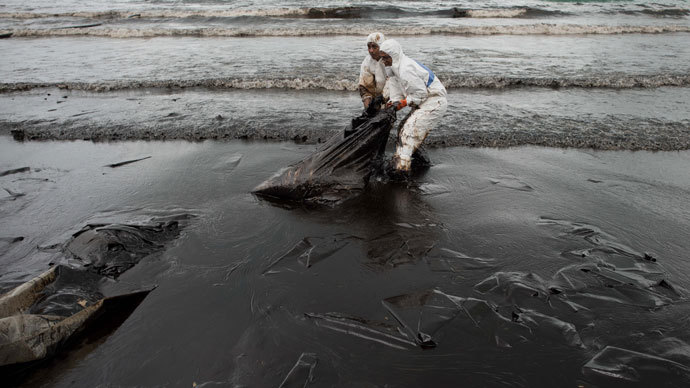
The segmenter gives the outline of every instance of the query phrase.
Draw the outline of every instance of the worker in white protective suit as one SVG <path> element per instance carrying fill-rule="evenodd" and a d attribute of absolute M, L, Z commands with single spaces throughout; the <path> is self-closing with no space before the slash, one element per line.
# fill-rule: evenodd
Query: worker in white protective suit
<path fill-rule="evenodd" d="M 389 77 L 387 83 L 390 94 L 390 101 L 387 106 L 395 106 L 398 111 L 407 105 L 414 109 L 400 131 L 394 159 L 395 169 L 400 172 L 409 172 L 411 167 L 413 153 L 423 142 L 432 128 L 436 125 L 447 109 L 446 89 L 435 75 L 429 68 L 405 55 L 399 43 L 393 39 L 384 41 L 380 47 L 380 55 L 384 63 L 386 72 Z"/>
<path fill-rule="evenodd" d="M 358 88 L 365 110 L 369 105 L 377 96 L 383 95 L 386 82 L 386 78 L 385 68 L 381 60 L 379 53 L 380 46 L 385 40 L 385 36 L 379 32 L 374 32 L 367 37 L 367 44 L 368 54 L 364 59 L 361 65 Z"/>

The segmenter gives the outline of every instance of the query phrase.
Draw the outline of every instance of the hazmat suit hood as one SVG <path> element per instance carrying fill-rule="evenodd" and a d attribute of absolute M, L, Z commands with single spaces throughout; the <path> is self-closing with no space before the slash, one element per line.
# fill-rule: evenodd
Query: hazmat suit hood
<path fill-rule="evenodd" d="M 375 32 L 368 35 L 366 43 L 376 43 L 380 47 L 382 43 L 386 40 L 384 34 L 383 34 L 379 32 Z"/>
<path fill-rule="evenodd" d="M 394 75 L 399 76 L 400 74 L 400 65 L 401 61 L 404 56 L 401 45 L 395 40 L 391 39 L 383 42 L 380 46 L 380 51 L 382 51 L 389 55 L 392 59 L 392 65 L 391 67 Z"/>

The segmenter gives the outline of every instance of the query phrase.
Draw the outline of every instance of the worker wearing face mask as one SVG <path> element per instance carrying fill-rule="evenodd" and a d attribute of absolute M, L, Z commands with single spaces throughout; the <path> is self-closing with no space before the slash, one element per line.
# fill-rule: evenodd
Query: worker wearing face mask
<path fill-rule="evenodd" d="M 365 110 L 376 97 L 384 94 L 384 89 L 386 82 L 386 75 L 384 67 L 379 54 L 380 45 L 385 41 L 384 35 L 379 32 L 374 32 L 367 37 L 367 44 L 368 54 L 364 59 L 361 65 L 358 89 L 364 106 Z"/>
<path fill-rule="evenodd" d="M 380 46 L 379 55 L 385 66 L 385 71 L 388 76 L 387 87 L 390 92 L 390 101 L 387 106 L 395 106 L 397 110 L 409 105 L 413 110 L 400 131 L 394 159 L 394 167 L 401 172 L 409 172 L 411 167 L 412 155 L 423 142 L 428 134 L 444 114 L 447 108 L 446 89 L 435 75 L 429 68 L 405 55 L 399 43 L 391 39 L 383 42 Z"/>

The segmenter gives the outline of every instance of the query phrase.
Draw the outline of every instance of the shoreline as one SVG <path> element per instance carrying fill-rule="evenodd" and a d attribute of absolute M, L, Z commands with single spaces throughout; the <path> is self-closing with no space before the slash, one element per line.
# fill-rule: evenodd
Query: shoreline
<path fill-rule="evenodd" d="M 685 201 L 690 190 L 689 153 L 597 152 L 540 148 L 502 149 L 429 149 L 434 165 L 418 178 L 414 186 L 391 184 L 373 185 L 361 195 L 332 208 L 282 208 L 256 198 L 250 190 L 282 168 L 311 153 L 313 147 L 273 142 L 16 142 L 0 136 L 5 175 L 0 177 L 0 211 L 5 232 L 0 241 L 1 289 L 43 272 L 50 265 L 74 262 L 64 245 L 87 225 L 149 225 L 190 214 L 189 225 L 161 251 L 139 261 L 111 286 L 159 285 L 128 321 L 103 343 L 70 353 L 34 373 L 24 385 L 89 386 L 96 380 L 124 386 L 143 381 L 169 386 L 198 373 L 198 365 L 187 365 L 185 356 L 201 348 L 199 366 L 227 359 L 220 367 L 229 384 L 278 386 L 300 352 L 307 350 L 319 356 L 318 382 L 337 386 L 341 375 L 330 372 L 341 366 L 363 375 L 362 380 L 412 387 L 430 378 L 424 371 L 448 365 L 445 374 L 432 374 L 434 386 L 457 380 L 457 363 L 473 366 L 472 356 L 480 352 L 496 362 L 485 365 L 488 372 L 516 370 L 515 376 L 538 376 L 529 385 L 540 387 L 540 370 L 552 370 L 556 386 L 585 379 L 582 368 L 605 358 L 610 365 L 624 365 L 629 354 L 639 355 L 634 371 L 689 361 L 682 351 L 690 341 L 683 326 L 689 312 L 684 293 L 690 283 L 687 258 L 690 211 Z M 421 350 L 409 327 L 429 332 L 437 348 Z M 346 365 L 333 349 L 365 357 L 373 351 L 388 352 L 386 357 L 358 358 Z M 393 366 L 414 364 L 422 371 L 408 378 Z M 664 374 L 666 381 L 686 381 L 690 375 L 683 370 L 678 375 Z M 498 334 L 514 355 L 504 360 L 506 348 L 495 344 Z M 485 372 L 471 380 L 471 385 L 486 385 Z M 628 353 L 610 355 L 607 346 L 625 349 Z M 254 364 L 263 354 L 272 354 L 264 366 Z M 182 345 L 157 353 L 173 340 Z M 219 381 L 215 376 L 205 375 L 195 381 Z M 102 365 L 116 366 L 104 377 Z M 64 368 L 64 364 L 81 365 L 79 370 Z M 535 363 L 534 354 L 548 355 Z M 403 310 L 407 301 L 420 301 Z M 455 308 L 466 306 L 470 315 Z"/>
<path fill-rule="evenodd" d="M 215 141 L 245 141 L 294 142 L 298 144 L 321 144 L 337 132 L 287 131 L 283 132 L 271 131 L 255 131 L 227 130 L 219 126 L 199 129 L 177 130 L 172 133 L 168 133 L 160 129 L 145 129 L 140 132 L 122 131 L 117 128 L 74 128 L 68 133 L 61 130 L 41 129 L 34 128 L 24 129 L 25 123 L 0 123 L 0 136 L 12 137 L 16 141 L 74 141 L 78 140 L 96 142 L 140 141 L 181 141 L 198 142 L 210 140 Z M 531 133 L 521 132 L 514 133 L 475 131 L 469 130 L 452 136 L 430 134 L 424 144 L 428 148 L 463 147 L 474 148 L 511 148 L 527 146 L 568 149 L 588 149 L 602 151 L 690 151 L 690 138 L 661 136 L 656 138 L 646 138 L 642 136 L 627 137 L 622 135 L 598 136 L 594 134 L 587 134 L 575 136 L 563 136 L 559 134 Z M 388 143 L 395 141 L 393 132 Z"/>
<path fill-rule="evenodd" d="M 248 140 L 293 141 L 297 143 L 318 144 L 341 132 L 360 111 L 361 103 L 355 93 L 345 91 L 249 90 L 217 91 L 199 88 L 183 90 L 146 89 L 126 92 L 92 92 L 52 89 L 0 95 L 0 135 L 12 136 L 19 141 L 84 140 L 98 142 L 136 140 L 183 140 L 192 141 L 215 140 Z M 690 149 L 690 113 L 683 108 L 690 88 L 667 87 L 650 90 L 609 91 L 605 90 L 548 90 L 534 88 L 497 91 L 485 90 L 453 90 L 448 93 L 449 108 L 445 116 L 431 132 L 424 144 L 430 148 L 465 146 L 502 148 L 528 145 L 561 148 L 616 150 L 678 151 Z M 398 121 L 408 113 L 406 109 L 398 113 Z"/>

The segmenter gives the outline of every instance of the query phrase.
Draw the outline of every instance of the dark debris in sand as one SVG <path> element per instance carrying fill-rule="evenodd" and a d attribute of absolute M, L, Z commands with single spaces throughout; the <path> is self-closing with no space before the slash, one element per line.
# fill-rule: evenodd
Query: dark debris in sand
<path fill-rule="evenodd" d="M 498 112 L 489 116 L 475 112 L 453 111 L 427 138 L 425 144 L 431 147 L 458 146 L 473 147 L 509 147 L 531 145 L 551 147 L 608 150 L 635 150 L 668 151 L 690 149 L 690 124 L 689 120 L 667 121 L 658 119 L 611 115 L 579 118 L 537 115 L 519 118 Z M 287 122 L 268 118 L 261 119 L 229 117 L 215 114 L 207 118 L 197 117 L 185 119 L 179 118 L 145 122 L 117 121 L 98 121 L 85 118 L 44 119 L 17 121 L 0 120 L 0 134 L 13 135 L 16 140 L 79 140 L 102 141 L 135 140 L 253 140 L 292 141 L 311 144 L 322 143 L 344 128 L 347 122 L 334 117 L 324 122 L 312 121 Z"/>
<path fill-rule="evenodd" d="M 659 134 L 644 136 L 647 134 L 628 134 L 624 135 L 583 133 L 568 135 L 549 133 L 535 133 L 520 132 L 516 133 L 473 131 L 468 131 L 452 136 L 429 137 L 427 144 L 432 147 L 445 146 L 494 147 L 498 148 L 531 145 L 550 147 L 607 150 L 626 150 L 673 151 L 690 149 L 690 130 L 685 129 L 686 134 Z"/>

